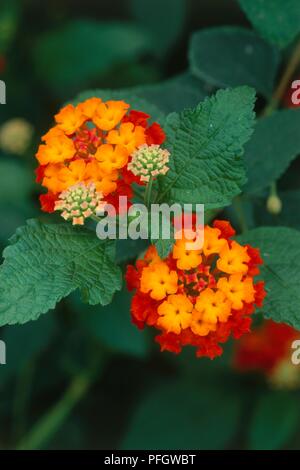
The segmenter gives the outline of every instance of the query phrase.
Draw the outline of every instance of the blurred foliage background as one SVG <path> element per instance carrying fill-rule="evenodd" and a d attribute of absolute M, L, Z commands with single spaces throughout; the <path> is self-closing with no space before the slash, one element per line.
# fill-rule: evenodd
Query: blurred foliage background
<path fill-rule="evenodd" d="M 299 393 L 272 389 L 258 375 L 242 376 L 232 369 L 232 344 L 226 344 L 224 356 L 212 362 L 207 359 L 197 360 L 189 350 L 178 356 L 160 353 L 149 332 L 140 332 L 131 324 L 129 311 L 130 295 L 122 291 L 106 308 L 85 306 L 77 295 L 62 301 L 56 310 L 27 325 L 4 327 L 0 333 L 7 346 L 7 364 L 0 367 L 0 448 L 85 449 L 147 449 L 300 448 L 300 422 Z M 269 99 L 279 58 L 267 43 L 262 53 L 245 71 L 238 69 L 236 59 L 226 55 L 227 65 L 223 66 L 225 38 L 216 36 L 210 50 L 209 39 L 197 45 L 206 68 L 205 73 L 197 73 L 197 57 L 188 57 L 190 39 L 193 32 L 209 27 L 228 25 L 251 27 L 236 0 L 51 0 L 0 0 L 0 77 L 7 84 L 7 105 L 0 105 L 0 238 L 1 252 L 16 229 L 31 217 L 48 218 L 40 212 L 38 201 L 39 188 L 34 181 L 35 153 L 39 139 L 52 123 L 52 117 L 62 104 L 87 89 L 122 89 L 121 96 L 132 94 L 154 114 L 166 113 L 196 104 L 217 87 L 246 83 L 255 86 L 259 93 L 258 109 Z M 281 223 L 300 227 L 298 206 L 300 184 L 297 160 L 279 184 L 285 202 Z M 278 219 L 265 211 L 265 196 L 263 192 L 249 208 L 249 224 L 278 224 Z M 132 246 L 128 243 L 119 247 L 118 259 L 121 264 L 128 262 L 144 246 Z M 260 68 L 254 84 L 249 77 L 254 68 Z M 234 217 L 229 207 L 225 217 Z"/>

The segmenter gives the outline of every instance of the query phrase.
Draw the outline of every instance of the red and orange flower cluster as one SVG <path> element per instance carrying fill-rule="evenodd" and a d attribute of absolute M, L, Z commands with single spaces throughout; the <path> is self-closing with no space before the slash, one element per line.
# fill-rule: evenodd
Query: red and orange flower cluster
<path fill-rule="evenodd" d="M 299 365 L 293 364 L 292 357 L 293 352 L 292 343 L 296 340 L 300 340 L 300 333 L 290 326 L 282 323 L 276 323 L 271 320 L 267 320 L 257 329 L 253 333 L 242 338 L 236 345 L 234 359 L 234 365 L 237 370 L 241 372 L 259 372 L 264 375 L 269 383 L 276 388 L 296 388 L 300 387 L 300 372 Z"/>
<path fill-rule="evenodd" d="M 55 117 L 56 124 L 42 139 L 44 143 L 40 145 L 36 156 L 40 164 L 37 170 L 37 180 L 49 191 L 40 197 L 42 209 L 48 212 L 54 212 L 55 204 L 62 192 L 79 183 L 95 185 L 97 191 L 102 194 L 106 201 L 116 205 L 118 195 L 126 195 L 129 199 L 132 195 L 131 186 L 133 182 L 141 183 L 140 177 L 135 176 L 127 167 L 133 153 L 142 145 L 161 145 L 165 139 L 165 135 L 159 124 L 155 123 L 148 125 L 149 115 L 139 111 L 129 110 L 129 105 L 123 101 L 108 101 L 104 102 L 99 98 L 93 97 L 75 106 L 71 104 L 64 107 Z"/>
<path fill-rule="evenodd" d="M 243 246 L 230 238 L 235 234 L 229 222 L 215 221 L 212 227 L 204 226 L 204 243 L 201 249 L 188 250 L 185 238 L 176 240 L 172 251 L 166 259 L 162 259 L 158 256 L 155 246 L 150 246 L 143 259 L 137 261 L 135 266 L 129 265 L 126 275 L 128 288 L 136 291 L 132 301 L 131 310 L 133 322 L 141 329 L 146 325 L 159 329 L 160 333 L 156 338 L 163 350 L 179 353 L 183 346 L 190 345 L 196 347 L 198 357 L 205 356 L 213 358 L 223 353 L 220 344 L 226 342 L 231 334 L 236 338 L 249 331 L 251 322 L 251 316 L 256 306 L 261 307 L 265 295 L 264 282 L 254 283 L 254 278 L 259 272 L 259 266 L 262 261 L 258 250 L 248 245 Z"/>

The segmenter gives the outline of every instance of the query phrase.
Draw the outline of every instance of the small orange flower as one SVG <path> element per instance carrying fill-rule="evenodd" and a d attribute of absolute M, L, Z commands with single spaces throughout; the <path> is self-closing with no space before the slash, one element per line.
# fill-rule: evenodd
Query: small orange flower
<path fill-rule="evenodd" d="M 202 258 L 201 254 L 201 250 L 187 250 L 188 243 L 191 243 L 191 240 L 183 239 L 177 240 L 173 248 L 173 256 L 177 261 L 177 267 L 183 270 L 187 270 L 195 268 L 201 263 Z"/>
<path fill-rule="evenodd" d="M 75 107 L 71 104 L 69 104 L 60 111 L 59 113 L 55 115 L 55 119 L 57 123 L 57 127 L 66 133 L 66 135 L 70 135 L 74 133 L 84 122 L 86 118 L 79 108 Z"/>
<path fill-rule="evenodd" d="M 265 293 L 262 282 L 254 283 L 253 276 L 260 273 L 258 267 L 262 262 L 258 250 L 248 246 L 243 247 L 229 238 L 235 233 L 229 223 L 216 220 L 213 227 L 204 226 L 204 243 L 202 248 L 194 250 L 188 247 L 185 239 L 177 240 L 172 251 L 166 259 L 161 259 L 153 245 L 149 248 L 143 260 L 138 260 L 135 267 L 129 265 L 126 277 L 128 288 L 136 290 L 132 303 L 132 320 L 140 329 L 146 324 L 161 331 L 156 340 L 161 344 L 161 349 L 179 353 L 184 345 L 191 345 L 197 348 L 197 356 L 206 356 L 213 358 L 223 353 L 220 344 L 226 342 L 232 333 L 236 338 L 249 331 L 251 321 L 250 317 L 256 306 L 261 306 Z M 233 252 L 235 257 L 231 260 Z M 233 274 L 227 272 L 233 270 Z"/>
<path fill-rule="evenodd" d="M 125 148 L 119 145 L 113 146 L 109 144 L 104 144 L 99 147 L 95 155 L 96 160 L 99 162 L 99 166 L 103 171 L 104 173 L 108 174 L 112 172 L 117 169 L 120 169 L 126 165 L 128 161 L 128 153 Z"/>
<path fill-rule="evenodd" d="M 232 241 L 230 248 L 227 244 L 220 252 L 220 257 L 217 262 L 217 266 L 219 270 L 225 272 L 229 274 L 241 273 L 245 273 L 248 271 L 248 267 L 247 263 L 249 262 L 250 258 L 247 252 L 247 247 L 243 247 L 235 241 Z"/>
<path fill-rule="evenodd" d="M 221 277 L 218 281 L 217 286 L 220 291 L 223 292 L 232 303 L 232 307 L 237 310 L 241 309 L 243 305 L 243 302 L 250 303 L 254 301 L 255 297 L 255 291 L 253 285 L 252 278 L 250 277 L 243 278 L 243 274 L 233 274 L 228 277 L 230 278 Z"/>
<path fill-rule="evenodd" d="M 115 191 L 117 188 L 118 171 L 113 171 L 106 175 L 101 168 L 98 162 L 93 161 L 88 163 L 87 164 L 84 179 L 87 182 L 94 182 L 96 187 L 98 191 L 102 192 L 105 196 Z"/>
<path fill-rule="evenodd" d="M 106 103 L 102 103 L 97 107 L 96 111 L 93 116 L 93 121 L 98 128 L 104 131 L 109 131 L 114 128 L 118 124 L 119 124 L 121 120 L 125 115 L 129 107 L 129 105 L 123 101 L 107 101 Z"/>
<path fill-rule="evenodd" d="M 132 123 L 128 122 L 121 125 L 119 130 L 113 130 L 109 132 L 107 139 L 108 142 L 112 144 L 118 144 L 124 146 L 129 154 L 130 154 L 140 146 L 146 142 L 145 131 L 143 127 L 139 126 L 135 127 Z"/>
<path fill-rule="evenodd" d="M 73 158 L 75 151 L 75 147 L 73 141 L 69 139 L 64 135 L 48 136 L 46 145 L 40 145 L 39 149 L 36 155 L 38 160 L 41 165 L 46 165 L 50 163 L 61 163 L 65 161 Z"/>
<path fill-rule="evenodd" d="M 221 232 L 218 228 L 215 228 L 207 226 L 206 226 L 204 230 L 204 237 L 203 252 L 205 256 L 209 256 L 213 254 L 219 254 L 221 250 L 228 246 L 227 240 L 221 237 L 220 238 Z"/>
<path fill-rule="evenodd" d="M 192 318 L 193 305 L 189 299 L 185 295 L 179 294 L 169 295 L 166 301 L 165 301 L 158 307 L 158 311 L 159 317 L 157 323 L 158 326 L 160 326 L 169 333 L 172 332 L 178 334 L 184 329 L 190 326 Z"/>
<path fill-rule="evenodd" d="M 54 194 L 58 194 L 63 191 L 66 187 L 63 181 L 61 181 L 58 177 L 59 171 L 63 169 L 64 168 L 63 164 L 48 164 L 44 170 L 44 176 L 42 182 L 43 186 L 47 188 L 49 192 Z"/>
<path fill-rule="evenodd" d="M 231 308 L 232 306 L 230 301 L 223 292 L 219 290 L 215 291 L 211 288 L 206 288 L 201 292 L 199 296 L 196 300 L 195 309 L 200 313 L 202 313 L 202 318 L 204 322 L 216 324 L 218 321 L 225 322 L 228 318 L 231 313 Z"/>
<path fill-rule="evenodd" d="M 64 138 L 65 136 L 65 135 L 64 131 L 59 128 L 58 126 L 54 126 L 44 135 L 42 137 L 42 141 L 47 142 L 45 143 L 52 142 L 50 141 L 54 138 L 60 138 L 60 137 Z"/>
<path fill-rule="evenodd" d="M 173 294 L 177 292 L 177 283 L 178 279 L 176 271 L 169 269 L 168 265 L 160 261 L 160 262 L 151 264 L 150 266 L 145 268 L 143 271 L 141 279 L 141 292 L 145 293 L 149 293 L 150 297 L 156 300 L 161 300 L 166 297 L 167 294 Z"/>
<path fill-rule="evenodd" d="M 93 97 L 86 100 L 78 105 L 78 109 L 81 114 L 85 116 L 86 119 L 90 119 L 93 120 L 98 108 L 102 102 L 103 101 L 99 98 Z"/>
<path fill-rule="evenodd" d="M 85 181 L 86 168 L 87 164 L 84 160 L 76 160 L 71 162 L 69 166 L 65 166 L 59 170 L 57 176 L 59 180 L 63 183 L 65 189 L 76 184 L 76 183 Z"/>

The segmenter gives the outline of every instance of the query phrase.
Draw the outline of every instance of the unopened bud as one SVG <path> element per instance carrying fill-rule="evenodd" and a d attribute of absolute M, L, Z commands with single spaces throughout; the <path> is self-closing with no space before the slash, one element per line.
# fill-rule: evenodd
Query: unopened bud
<path fill-rule="evenodd" d="M 274 215 L 278 215 L 282 210 L 282 202 L 280 198 L 276 195 L 270 195 L 268 198 L 266 206 L 269 213 L 273 214 Z"/>
<path fill-rule="evenodd" d="M 286 358 L 279 363 L 272 372 L 269 377 L 269 383 L 273 388 L 291 390 L 300 388 L 300 371 L 298 367 L 291 362 L 290 358 Z"/>
<path fill-rule="evenodd" d="M 102 210 L 105 204 L 102 198 L 102 193 L 98 192 L 97 191 L 94 183 L 85 184 L 81 182 L 74 185 L 60 194 L 58 199 L 55 203 L 55 210 L 61 211 L 61 216 L 68 221 L 72 221 L 73 225 L 83 225 L 85 220 L 89 217 L 96 215 L 98 211 Z"/>
<path fill-rule="evenodd" d="M 144 144 L 139 147 L 132 155 L 132 161 L 128 164 L 128 168 L 135 176 L 140 176 L 141 180 L 145 182 L 149 182 L 150 178 L 166 174 L 169 169 L 168 165 L 170 153 L 166 149 L 162 149 L 159 145 L 149 145 Z"/>

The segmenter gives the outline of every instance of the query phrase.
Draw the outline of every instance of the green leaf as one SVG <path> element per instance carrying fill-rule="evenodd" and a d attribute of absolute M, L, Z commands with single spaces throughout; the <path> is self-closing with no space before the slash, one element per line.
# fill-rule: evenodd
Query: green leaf
<path fill-rule="evenodd" d="M 149 31 L 153 36 L 153 52 L 159 57 L 165 54 L 179 37 L 183 30 L 186 20 L 186 0 L 164 0 L 163 2 L 160 0 L 130 0 L 129 4 L 134 19 L 138 21 L 140 25 Z"/>
<path fill-rule="evenodd" d="M 300 109 L 291 109 L 276 112 L 270 116 L 259 119 L 256 125 L 254 133 L 251 139 L 247 144 L 245 148 L 245 158 L 247 169 L 248 182 L 245 187 L 245 192 L 250 193 L 255 193 L 265 188 L 278 179 L 286 170 L 291 162 L 300 152 L 300 135 L 299 131 L 300 123 Z"/>
<path fill-rule="evenodd" d="M 299 0 L 285 0 L 283 3 L 282 0 L 239 0 L 240 5 L 253 25 L 263 37 L 281 48 L 285 47 L 297 36 L 300 31 L 300 15 Z"/>
<path fill-rule="evenodd" d="M 140 86 L 132 88 L 131 91 L 140 97 L 145 99 L 159 108 L 164 114 L 168 114 L 172 112 L 178 112 L 184 109 L 194 107 L 206 97 L 207 93 L 202 82 L 188 72 L 176 76 L 157 84 Z M 131 89 L 127 89 L 128 93 Z"/>
<path fill-rule="evenodd" d="M 282 227 L 262 227 L 250 231 L 238 237 L 239 241 L 249 244 L 260 249 L 264 263 L 261 269 L 261 273 L 260 278 L 266 282 L 267 295 L 264 301 L 264 305 L 261 310 L 266 318 L 270 318 L 277 322 L 283 322 L 289 324 L 300 331 L 300 292 L 299 288 L 300 280 L 300 232 L 293 229 Z"/>
<path fill-rule="evenodd" d="M 144 239 L 131 240 L 130 238 L 122 240 L 116 240 L 116 259 L 117 263 L 124 263 L 129 261 L 133 261 L 140 253 L 144 252 L 149 245 L 149 241 Z"/>
<path fill-rule="evenodd" d="M 148 34 L 133 24 L 124 22 L 101 22 L 81 19 L 72 21 L 57 30 L 44 33 L 34 47 L 34 58 L 36 69 L 40 77 L 56 92 L 60 93 L 64 92 L 73 93 L 85 84 L 112 70 L 115 66 L 137 59 L 151 48 L 151 42 Z"/>
<path fill-rule="evenodd" d="M 3 254 L 4 262 L 0 269 L 0 325 L 20 323 L 25 323 L 30 320 L 35 320 L 42 314 L 55 307 L 56 303 L 76 289 L 80 289 L 86 300 L 93 305 L 99 303 L 106 306 L 111 300 L 113 295 L 121 286 L 121 273 L 118 267 L 114 264 L 115 250 L 115 243 L 111 241 L 101 241 L 97 238 L 95 233 L 82 229 L 77 229 L 65 224 L 44 225 L 36 220 L 30 220 L 26 226 L 19 229 L 11 240 L 11 245 L 5 249 Z"/>
<path fill-rule="evenodd" d="M 234 89 L 220 90 L 212 97 L 207 98 L 194 109 L 184 111 L 179 114 L 172 114 L 168 116 L 165 129 L 168 137 L 167 147 L 171 153 L 170 169 L 162 181 L 162 196 L 167 196 L 172 202 L 205 204 L 205 210 L 224 206 L 230 203 L 233 197 L 240 193 L 242 186 L 245 182 L 245 173 L 243 159 L 243 146 L 251 135 L 254 122 L 254 114 L 253 110 L 255 95 L 253 89 L 246 87 L 239 87 Z"/>
<path fill-rule="evenodd" d="M 260 93 L 268 98 L 271 96 L 273 88 L 279 61 L 279 52 L 263 40 L 253 32 L 239 27 L 218 27 L 196 32 L 192 37 L 189 54 L 191 71 L 198 77 L 214 85 L 220 87 L 246 85 L 252 86 Z"/>
<path fill-rule="evenodd" d="M 131 296 L 125 288 L 115 295 L 111 304 L 104 307 L 87 305 L 80 302 L 79 296 L 75 293 L 70 298 L 72 309 L 78 312 L 81 325 L 95 338 L 102 344 L 114 352 L 126 354 L 139 357 L 145 357 L 149 349 L 149 345 L 145 331 L 140 331 L 131 323 L 130 316 L 130 312 Z"/>
<path fill-rule="evenodd" d="M 150 450 L 207 449 L 223 449 L 228 445 L 236 432 L 241 408 L 240 396 L 233 392 L 201 383 L 200 385 L 192 384 L 185 380 L 184 382 L 172 381 L 166 385 L 158 386 L 141 401 L 136 410 L 121 449 L 143 449 Z"/>
<path fill-rule="evenodd" d="M 149 114 L 153 120 L 162 122 L 165 117 L 163 112 L 154 104 L 135 94 L 135 88 L 133 88 L 131 92 L 131 89 L 117 90 L 101 89 L 89 90 L 81 93 L 71 102 L 75 105 L 91 97 L 100 97 L 103 101 L 112 100 L 123 100 L 129 104 L 132 109 L 138 110 Z"/>
<path fill-rule="evenodd" d="M 164 259 L 165 258 L 168 256 L 172 249 L 174 244 L 174 239 L 162 239 L 162 238 L 155 241 L 151 241 L 153 242 L 157 250 L 159 256 Z"/>
<path fill-rule="evenodd" d="M 151 115 L 153 120 L 163 121 L 165 115 L 175 111 L 181 111 L 186 108 L 194 107 L 208 95 L 204 90 L 203 85 L 200 80 L 194 77 L 188 72 L 187 72 L 157 84 L 149 85 L 144 85 L 116 90 L 106 89 L 101 89 L 89 90 L 79 94 L 73 102 L 75 104 L 93 96 L 100 97 L 104 100 L 115 99 L 123 99 L 129 103 L 133 109 L 141 110 Z"/>
<path fill-rule="evenodd" d="M 293 393 L 277 391 L 267 392 L 261 396 L 256 408 L 250 424 L 249 437 L 249 446 L 251 450 L 276 450 L 282 448 L 293 435 L 298 427 L 300 415 L 300 411 L 298 397 Z"/>
<path fill-rule="evenodd" d="M 149 225 L 150 229 L 151 243 L 154 244 L 157 250 L 158 254 L 161 258 L 166 258 L 169 254 L 173 247 L 174 243 L 174 226 L 170 223 L 171 217 L 166 214 L 162 213 L 157 213 L 157 218 L 149 216 Z"/>

